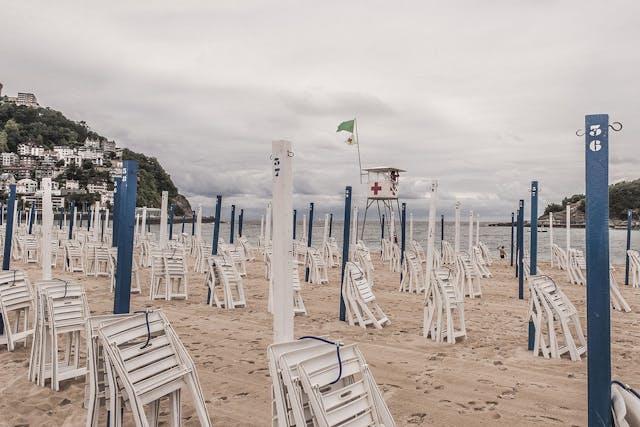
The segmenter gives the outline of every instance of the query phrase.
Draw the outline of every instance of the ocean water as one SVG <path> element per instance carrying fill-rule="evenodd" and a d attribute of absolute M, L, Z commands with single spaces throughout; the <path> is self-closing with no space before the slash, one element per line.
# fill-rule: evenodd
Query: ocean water
<path fill-rule="evenodd" d="M 498 247 L 505 246 L 508 258 L 511 238 L 511 227 L 495 227 L 481 222 L 480 229 L 480 239 L 497 257 Z M 612 263 L 621 264 L 625 262 L 626 244 L 626 230 L 619 230 L 609 229 L 610 245 L 610 255 Z M 366 224 L 363 235 L 360 222 L 358 235 L 372 251 L 378 251 L 380 247 L 381 228 L 379 222 L 375 219 Z M 551 233 L 546 229 L 538 229 L 538 260 L 543 261 L 550 261 L 550 241 Z M 260 234 L 260 221 L 245 221 L 243 225 L 243 235 L 255 244 Z M 427 221 L 414 221 L 413 238 L 426 247 L 427 233 Z M 571 247 L 585 250 L 585 229 L 574 228 L 570 233 Z M 324 218 L 313 222 L 312 245 L 317 246 L 322 242 L 324 222 Z M 553 227 L 553 241 L 561 247 L 566 248 L 566 228 Z M 460 248 L 466 249 L 469 244 L 469 222 L 461 222 Z M 332 234 L 342 248 L 343 230 L 343 221 L 333 221 Z M 444 238 L 453 246 L 455 231 L 454 222 L 444 222 Z M 213 223 L 203 224 L 202 236 L 204 240 L 211 241 L 213 234 Z M 631 230 L 631 248 L 640 249 L 640 230 Z M 220 228 L 220 238 L 229 241 L 229 223 L 221 223 Z M 530 249 L 530 228 L 525 228 L 524 242 L 526 248 Z M 301 237 L 303 221 L 299 221 L 296 228 L 297 238 Z M 436 226 L 436 245 L 439 241 L 441 236 L 440 221 Z M 182 232 L 182 224 L 174 224 L 174 231 L 176 235 Z M 151 231 L 157 234 L 160 227 L 156 224 L 151 224 Z M 184 228 L 185 233 L 191 234 L 191 224 L 187 223 Z M 409 227 L 407 223 L 406 238 L 409 239 Z M 473 238 L 475 242 L 476 231 L 474 223 Z M 397 237 L 400 238 L 400 230 Z"/>

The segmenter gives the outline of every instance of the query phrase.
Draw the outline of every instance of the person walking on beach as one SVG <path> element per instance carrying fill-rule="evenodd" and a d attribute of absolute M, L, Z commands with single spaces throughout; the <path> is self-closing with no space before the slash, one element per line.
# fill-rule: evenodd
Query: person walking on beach
<path fill-rule="evenodd" d="M 502 245 L 499 249 L 500 258 L 503 259 L 505 259 L 506 255 L 505 247 L 503 246 Z"/>

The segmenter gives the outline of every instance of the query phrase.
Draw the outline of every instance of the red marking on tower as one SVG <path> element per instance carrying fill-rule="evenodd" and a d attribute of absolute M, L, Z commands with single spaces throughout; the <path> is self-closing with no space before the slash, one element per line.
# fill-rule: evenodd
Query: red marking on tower
<path fill-rule="evenodd" d="M 375 196 L 376 195 L 379 193 L 377 192 L 383 189 L 381 188 L 383 187 L 379 186 L 378 182 L 376 182 L 373 184 L 375 185 L 370 188 L 373 192 Z"/>

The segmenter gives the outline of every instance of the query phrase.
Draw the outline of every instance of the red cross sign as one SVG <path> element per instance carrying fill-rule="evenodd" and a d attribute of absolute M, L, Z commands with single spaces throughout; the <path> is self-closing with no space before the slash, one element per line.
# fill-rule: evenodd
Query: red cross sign
<path fill-rule="evenodd" d="M 381 188 L 383 187 L 379 186 L 378 182 L 376 182 L 373 184 L 375 185 L 370 188 L 373 192 L 374 195 L 376 195 L 379 193 L 377 192 L 383 189 Z"/>

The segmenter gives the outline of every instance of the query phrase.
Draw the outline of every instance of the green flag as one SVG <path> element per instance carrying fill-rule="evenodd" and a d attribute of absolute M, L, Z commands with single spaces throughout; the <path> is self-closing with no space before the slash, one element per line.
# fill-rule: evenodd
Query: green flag
<path fill-rule="evenodd" d="M 338 127 L 336 132 L 343 131 L 347 131 L 353 133 L 355 119 L 351 120 L 340 123 Z"/>

